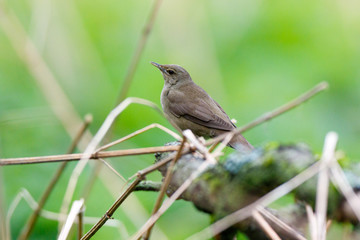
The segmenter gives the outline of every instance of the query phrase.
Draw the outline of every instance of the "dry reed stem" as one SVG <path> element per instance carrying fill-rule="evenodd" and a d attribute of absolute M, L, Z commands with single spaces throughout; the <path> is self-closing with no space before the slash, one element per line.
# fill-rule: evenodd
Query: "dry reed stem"
<path fill-rule="evenodd" d="M 254 210 L 252 214 L 252 216 L 255 220 L 260 226 L 266 234 L 270 238 L 273 240 L 281 240 L 281 239 L 271 226 L 268 223 L 261 215 L 257 210 Z"/>
<path fill-rule="evenodd" d="M 220 154 L 231 140 L 234 136 L 234 133 L 231 133 L 227 135 L 220 143 L 221 144 L 216 144 L 212 145 L 210 149 L 209 150 L 211 153 L 212 151 L 212 149 L 213 151 L 214 149 L 213 154 L 216 155 Z M 218 146 L 218 147 L 215 146 L 219 145 Z"/>
<path fill-rule="evenodd" d="M 225 230 L 231 226 L 251 216 L 253 210 L 260 206 L 267 206 L 281 197 L 287 194 L 300 185 L 318 173 L 319 170 L 321 170 L 321 166 L 320 162 L 316 162 L 311 166 L 306 169 L 288 181 L 282 184 L 276 188 L 246 207 L 242 208 L 227 216 L 214 223 L 208 227 L 201 231 L 187 238 L 187 240 L 203 239 L 207 239 Z"/>
<path fill-rule="evenodd" d="M 174 151 L 178 150 L 179 146 L 160 146 L 158 147 L 153 147 L 132 149 L 118 150 L 101 152 L 94 154 L 86 155 L 82 153 L 70 154 L 55 155 L 36 157 L 12 158 L 0 159 L 0 166 L 11 165 L 28 164 L 47 163 L 51 162 L 74 161 L 79 160 L 84 157 L 89 157 L 89 159 L 107 158 L 114 157 L 130 156 L 135 155 L 149 154 L 159 152 L 163 152 Z"/>
<path fill-rule="evenodd" d="M 12 217 L 14 211 L 22 199 L 26 202 L 30 209 L 34 211 L 37 208 L 38 204 L 34 198 L 31 195 L 25 188 L 22 188 L 18 194 L 16 196 L 10 205 L 9 216 Z M 42 218 L 49 219 L 47 220 L 57 221 L 59 217 L 59 213 L 54 212 L 43 209 L 42 209 L 39 214 Z M 124 227 L 120 221 L 112 219 L 111 221 L 107 222 L 106 226 L 117 228 L 121 228 L 121 231 L 124 231 Z M 92 225 L 96 223 L 99 219 L 100 218 L 94 217 L 84 217 L 84 223 L 87 224 Z M 78 223 L 77 221 L 76 219 L 76 223 Z"/>
<path fill-rule="evenodd" d="M 179 141 L 183 140 L 182 139 L 179 135 L 167 128 L 157 123 L 154 123 L 147 126 L 128 135 L 122 138 L 105 145 L 94 151 L 97 152 L 103 151 L 115 145 L 130 139 L 143 133 L 149 130 L 154 128 L 158 128 L 163 131 L 167 133 Z"/>
<path fill-rule="evenodd" d="M 171 161 L 170 165 L 167 169 L 167 172 L 162 184 L 161 187 L 159 194 L 153 209 L 151 215 L 153 215 L 157 212 L 161 205 L 161 201 L 162 202 L 165 195 L 165 193 L 170 183 L 174 172 L 173 171 L 173 170 L 178 159 L 181 157 L 183 148 L 184 148 L 186 140 L 186 137 L 183 137 L 180 147 L 176 154 L 175 158 Z M 149 239 L 152 229 L 154 225 L 150 226 L 146 233 L 144 237 L 145 240 Z"/>
<path fill-rule="evenodd" d="M 290 234 L 295 238 L 299 240 L 306 240 L 306 238 L 300 234 L 295 230 L 280 219 L 275 216 L 270 212 L 264 208 L 260 206 L 261 207 L 257 207 L 257 210 L 274 224 L 289 234 Z"/>
<path fill-rule="evenodd" d="M 311 206 L 307 204 L 306 205 L 306 209 L 307 215 L 309 222 L 309 227 L 310 235 L 312 240 L 317 240 L 317 224 L 316 217 Z"/>
<path fill-rule="evenodd" d="M 131 179 L 138 176 L 139 175 L 147 175 L 147 174 L 156 170 L 162 166 L 163 166 L 171 161 L 176 155 L 176 153 L 171 153 L 167 158 L 163 159 L 148 167 L 144 169 L 139 171 L 134 175 L 131 177 L 129 178 Z M 189 153 L 190 149 L 188 146 L 185 146 L 183 152 L 183 154 Z M 179 149 L 174 150 L 175 151 Z"/>
<path fill-rule="evenodd" d="M 342 193 L 352 209 L 359 222 L 360 222 L 360 196 L 356 194 L 351 186 L 348 181 L 345 175 L 338 162 L 334 161 L 330 168 L 331 172 L 331 179 L 335 186 L 337 187 L 338 191 Z"/>
<path fill-rule="evenodd" d="M 79 213 L 81 212 L 84 205 L 84 199 L 80 199 L 73 202 L 70 212 L 62 229 L 58 237 L 58 240 L 65 240 L 67 239 L 71 229 Z"/>
<path fill-rule="evenodd" d="M 111 171 L 116 175 L 122 180 L 125 182 L 127 181 L 124 177 L 111 166 L 112 165 L 108 163 L 105 159 L 101 158 L 98 159 L 104 164 L 104 165 L 110 169 L 110 171 Z"/>
<path fill-rule="evenodd" d="M 326 226 L 326 230 L 327 232 L 330 228 L 332 224 L 332 220 L 330 218 L 328 221 L 327 219 Z"/>
<path fill-rule="evenodd" d="M 125 77 L 123 84 L 121 88 L 120 93 L 117 99 L 117 103 L 122 102 L 125 98 L 127 94 L 135 73 L 137 67 L 142 54 L 152 29 L 160 7 L 162 0 L 155 0 L 152 10 L 144 28 L 143 32 L 141 36 L 135 52 L 133 56 L 128 70 Z"/>
<path fill-rule="evenodd" d="M 206 159 L 207 160 L 212 164 L 216 164 L 217 162 L 213 154 L 211 154 L 207 148 L 201 143 L 193 133 L 191 130 L 187 129 L 188 130 L 183 131 L 183 135 L 187 138 L 190 143 L 193 144 L 198 151 L 203 154 Z"/>
<path fill-rule="evenodd" d="M 330 132 L 326 135 L 323 149 L 323 153 L 320 161 L 323 166 L 322 170 L 319 173 L 317 185 L 316 198 L 316 204 L 315 208 L 316 214 L 315 213 L 316 219 L 317 228 L 316 235 L 317 235 L 316 239 L 321 240 L 326 240 L 326 215 L 328 203 L 329 174 L 329 166 L 335 156 L 335 152 L 338 136 L 335 132 Z"/>
<path fill-rule="evenodd" d="M 264 114 L 258 118 L 246 125 L 242 127 L 234 129 L 234 130 L 228 133 L 226 133 L 214 138 L 207 141 L 206 146 L 212 145 L 214 144 L 216 145 L 221 141 L 225 139 L 227 135 L 234 134 L 234 135 L 242 133 L 262 123 L 280 115 L 300 105 L 314 96 L 324 90 L 328 88 L 328 83 L 326 82 L 321 82 L 308 91 L 291 101 L 285 104 L 270 112 Z M 224 142 L 225 146 L 228 143 Z"/>
<path fill-rule="evenodd" d="M 47 200 L 55 186 L 62 174 L 67 164 L 67 162 L 63 162 L 58 168 L 40 199 L 37 207 L 28 220 L 22 232 L 19 237 L 20 240 L 24 240 L 28 238 L 30 235 L 34 227 L 40 212 Z M 92 116 L 90 115 L 86 115 L 83 123 L 71 144 L 67 152 L 68 153 L 72 153 L 75 149 L 78 143 L 88 127 L 92 121 Z"/>

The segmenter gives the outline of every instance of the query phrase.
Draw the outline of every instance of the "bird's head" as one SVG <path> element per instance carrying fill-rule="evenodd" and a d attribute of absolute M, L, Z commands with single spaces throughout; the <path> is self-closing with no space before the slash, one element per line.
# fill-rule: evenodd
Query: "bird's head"
<path fill-rule="evenodd" d="M 171 64 L 167 65 L 163 65 L 153 62 L 151 62 L 151 64 L 158 68 L 161 72 L 165 81 L 165 84 L 176 85 L 176 84 L 180 84 L 192 81 L 190 76 L 188 72 L 182 67 L 177 65 Z"/>

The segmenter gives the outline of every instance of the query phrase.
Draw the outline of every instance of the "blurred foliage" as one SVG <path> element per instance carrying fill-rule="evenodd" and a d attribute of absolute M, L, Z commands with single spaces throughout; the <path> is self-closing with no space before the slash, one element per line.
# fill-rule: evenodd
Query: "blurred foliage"
<path fill-rule="evenodd" d="M 316 152 L 321 152 L 324 136 L 330 129 L 339 133 L 339 147 L 345 151 L 350 159 L 359 159 L 360 108 L 360 2 L 350 0 L 290 1 L 233 0 L 225 1 L 178 1 L 163 1 L 152 33 L 140 62 L 128 95 L 148 99 L 158 104 L 163 82 L 161 75 L 149 62 L 174 63 L 181 65 L 189 71 L 195 81 L 220 103 L 230 116 L 238 120 L 238 125 L 243 125 L 265 112 L 285 103 L 324 79 L 330 83 L 330 89 L 300 107 L 244 134 L 253 145 L 262 145 L 268 141 L 293 142 L 306 142 Z M 18 17 L 78 112 L 83 116 L 91 112 L 95 118 L 90 130 L 95 133 L 115 103 L 120 88 L 143 27 L 147 20 L 153 1 L 99 1 L 61 1 L 26 0 L 22 1 L 6 1 L 7 5 Z M 33 78 L 17 55 L 8 39 L 0 28 L 0 157 L 17 157 L 64 153 L 70 143 L 70 139 L 50 108 Z M 58 164 L 25 165 L 0 168 L 3 174 L 5 210 L 22 187 L 27 188 L 37 200 L 40 196 Z M 162 217 L 157 225 L 171 239 L 183 239 L 210 224 L 207 216 L 195 210 L 190 203 L 179 201 Z M 114 138 L 118 138 L 154 122 L 170 127 L 169 123 L 153 110 L 143 106 L 133 105 L 122 114 L 116 125 Z M 88 202 L 86 214 L 90 216 L 101 216 L 114 199 L 98 180 Z M 110 161 L 118 171 L 128 177 L 139 169 L 151 165 L 154 160 L 152 155 L 118 159 Z M 119 146 L 123 148 L 162 145 L 172 139 L 156 129 Z M 58 211 L 66 184 L 74 162 L 59 183 L 46 206 L 47 210 Z M 56 237 L 56 223 L 42 219 L 36 226 L 32 239 L 47 239 Z M 30 212 L 23 202 L 12 218 L 12 237 L 17 236 Z M 149 214 L 156 198 L 156 193 L 135 193 Z M 117 231 L 104 227 L 94 239 L 118 238 Z M 120 209 L 115 218 L 121 218 L 131 234 L 138 228 L 128 222 Z M 120 191 L 120 186 L 108 186 L 115 192 Z M 161 179 L 157 173 L 150 178 Z M 84 175 L 88 176 L 90 172 L 88 168 Z"/>

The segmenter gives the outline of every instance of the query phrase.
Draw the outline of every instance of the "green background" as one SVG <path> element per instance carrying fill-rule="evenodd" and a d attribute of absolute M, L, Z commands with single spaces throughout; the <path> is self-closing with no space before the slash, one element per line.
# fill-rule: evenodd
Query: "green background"
<path fill-rule="evenodd" d="M 290 1 L 232 0 L 227 1 L 189 0 L 175 0 L 163 2 L 130 88 L 128 95 L 148 99 L 160 106 L 160 95 L 163 84 L 161 74 L 148 62 L 153 61 L 164 64 L 175 63 L 187 69 L 196 83 L 204 88 L 226 111 L 231 118 L 237 119 L 237 126 L 244 125 L 262 114 L 283 104 L 322 81 L 328 81 L 331 86 L 328 90 L 296 109 L 251 130 L 243 135 L 256 147 L 271 141 L 279 141 L 283 143 L 305 142 L 317 153 L 321 152 L 325 134 L 330 131 L 336 131 L 339 135 L 339 146 L 354 162 L 359 158 L 360 110 L 360 2 L 350 0 Z M 114 106 L 127 70 L 154 1 L 75 0 L 55 1 L 7 1 L 7 6 L 19 19 L 80 116 L 91 113 L 95 119 L 90 128 L 92 134 L 96 132 L 109 112 Z M 65 152 L 71 141 L 64 128 L 54 114 L 37 83 L 15 51 L 5 33 L 0 28 L 0 153 L 2 158 L 61 154 Z M 2 207 L 5 214 L 20 188 L 25 188 L 38 200 L 59 163 L 46 164 L 2 167 Z M 179 201 L 158 221 L 154 239 L 183 239 L 209 225 L 208 215 L 198 212 L 190 203 Z M 152 109 L 144 106 L 133 105 L 123 112 L 116 124 L 114 140 L 154 122 L 162 124 L 173 129 L 168 122 Z M 157 195 L 153 193 L 135 193 L 136 197 L 144 207 L 144 211 L 140 211 L 135 199 L 129 199 L 126 206 L 119 210 L 114 217 L 121 220 L 131 235 L 135 232 L 150 213 Z M 121 185 L 115 184 L 109 185 L 97 179 L 86 205 L 86 216 L 101 217 L 121 191 Z M 126 179 L 139 170 L 153 164 L 154 155 L 115 158 L 109 161 Z M 121 145 L 114 149 L 160 146 L 173 139 L 158 130 L 151 131 Z M 58 213 L 67 182 L 75 163 L 71 163 L 52 195 L 45 209 Z M 12 237 L 16 238 L 31 211 L 23 200 L 15 211 L 11 220 Z M 57 235 L 57 222 L 41 219 L 36 226 L 32 239 L 52 239 Z M 120 239 L 119 230 L 105 226 L 93 239 Z M 91 172 L 91 167 L 86 167 L 74 199 L 78 198 Z M 124 209 L 134 207 L 132 217 L 125 214 Z M 148 176 L 152 180 L 160 180 L 159 173 Z"/>

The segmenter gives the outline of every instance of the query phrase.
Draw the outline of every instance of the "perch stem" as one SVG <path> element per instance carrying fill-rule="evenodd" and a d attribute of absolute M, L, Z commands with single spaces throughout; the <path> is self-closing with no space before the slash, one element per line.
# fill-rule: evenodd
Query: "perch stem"
<path fill-rule="evenodd" d="M 70 154 L 56 155 L 36 157 L 12 158 L 0 159 L 0 166 L 5 165 L 31 164 L 38 163 L 52 162 L 71 161 L 79 160 L 86 155 L 82 153 L 77 154 Z M 100 152 L 96 154 L 90 154 L 88 157 L 92 159 L 127 156 L 147 154 L 159 152 L 163 152 L 174 151 L 178 150 L 179 146 L 160 146 L 158 147 L 153 147 L 133 149 L 119 150 Z"/>

